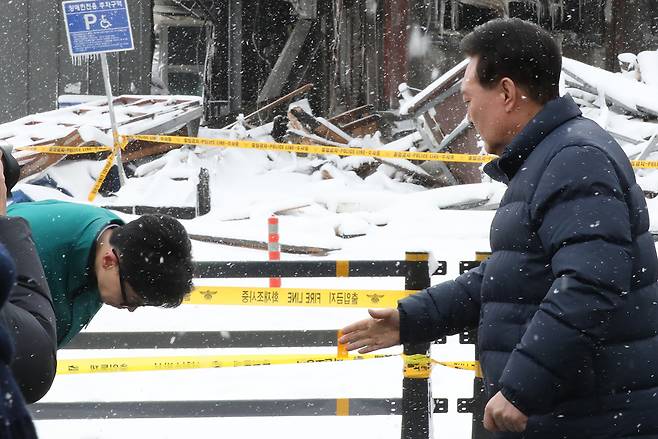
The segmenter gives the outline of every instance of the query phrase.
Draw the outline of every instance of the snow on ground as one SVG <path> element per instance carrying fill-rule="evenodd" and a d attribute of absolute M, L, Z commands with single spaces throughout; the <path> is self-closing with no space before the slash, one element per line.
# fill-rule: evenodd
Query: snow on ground
<path fill-rule="evenodd" d="M 306 173 L 320 158 L 253 151 L 188 148 L 170 152 L 161 161 L 162 167 L 129 180 L 114 199 L 98 197 L 96 205 L 140 204 L 181 206 L 194 204 L 196 176 L 201 165 L 211 170 L 212 212 L 207 215 L 183 222 L 190 233 L 266 241 L 268 216 L 277 210 L 290 209 L 280 217 L 281 243 L 338 249 L 323 259 L 404 259 L 404 251 L 429 251 L 433 260 L 448 260 L 448 276 L 434 277 L 435 282 L 456 276 L 459 260 L 473 260 L 475 250 L 488 250 L 488 225 L 493 215 L 493 210 L 473 211 L 440 210 L 444 206 L 464 200 L 498 198 L 505 187 L 490 183 L 428 191 L 392 178 L 385 168 L 363 181 L 351 172 L 338 171 L 341 159 L 334 160 L 333 179 L 323 179 L 321 170 Z M 363 362 L 310 365 L 266 366 L 247 368 L 58 376 L 43 403 L 60 402 L 311 399 L 316 398 L 401 398 L 402 362 L 400 357 Z M 170 419 L 113 419 L 109 413 L 107 420 L 37 421 L 37 427 L 42 438 L 181 437 L 217 430 L 227 437 L 306 437 L 310 432 L 319 437 L 331 437 L 335 431 L 345 431 L 348 437 L 400 438 L 400 416 L 324 417 L 265 417 Z M 184 305 L 175 310 L 140 309 L 133 313 L 104 306 L 86 330 L 95 332 L 283 330 L 337 329 L 366 315 L 366 309 L 238 307 Z M 472 395 L 472 373 L 437 366 L 433 375 L 434 397 L 450 397 L 450 415 L 435 415 L 435 428 L 453 438 L 470 437 L 470 415 L 456 414 L 456 399 Z M 162 355 L 334 352 L 335 348 L 200 349 L 117 350 L 107 351 L 60 350 L 59 358 Z M 67 162 L 54 169 L 49 174 L 82 203 L 100 166 L 92 162 Z M 404 289 L 403 278 L 369 278 L 325 279 L 283 279 L 283 285 L 325 288 Z M 266 252 L 192 241 L 195 260 L 266 260 Z M 473 347 L 451 340 L 450 347 L 436 345 L 433 357 L 445 360 L 473 360 Z M 198 285 L 266 286 L 266 279 L 198 280 Z M 68 198 L 59 191 L 23 184 L 18 187 L 35 198 Z M 311 259 L 315 257 L 283 254 L 283 260 Z M 337 232 L 365 235 L 349 239 L 338 238 Z M 189 177 L 188 181 L 172 181 L 172 177 Z M 119 214 L 130 221 L 131 215 Z"/>
<path fill-rule="evenodd" d="M 324 157 L 232 149 L 185 147 L 139 167 L 135 175 L 114 197 L 97 197 L 95 205 L 194 206 L 199 168 L 210 170 L 212 211 L 207 215 L 183 222 L 189 233 L 266 241 L 268 216 L 279 211 L 281 243 L 336 249 L 323 259 L 403 259 L 405 251 L 430 251 L 432 264 L 439 260 L 447 261 L 448 275 L 432 277 L 433 284 L 457 276 L 460 260 L 472 260 L 476 251 L 487 251 L 492 210 L 450 210 L 446 207 L 476 200 L 489 200 L 485 206 L 495 206 L 505 188 L 497 182 L 430 190 L 408 183 L 392 168 L 382 164 L 372 176 L 362 179 L 350 170 L 355 158 Z M 270 400 L 328 398 L 400 398 L 403 366 L 400 357 L 356 362 L 216 369 L 59 376 L 42 402 L 77 402 L 221 400 Z M 209 433 L 223 437 L 245 437 L 328 438 L 340 434 L 345 437 L 400 438 L 400 416 L 336 416 L 145 419 L 115 419 L 110 412 L 105 420 L 37 421 L 40 437 L 48 439 L 68 438 L 195 437 Z M 133 313 L 104 306 L 85 331 L 91 332 L 210 331 L 248 331 L 337 329 L 366 315 L 366 309 L 284 308 L 184 305 L 174 310 L 140 309 Z M 472 373 L 436 366 L 432 376 L 433 396 L 449 398 L 449 413 L 433 415 L 436 437 L 470 438 L 471 415 L 456 413 L 456 399 L 472 396 Z M 155 350 L 59 351 L 60 358 L 119 356 L 331 352 L 333 348 L 169 349 L 165 347 Z M 48 173 L 79 202 L 84 202 L 103 163 L 78 161 L 62 163 Z M 325 288 L 404 289 L 402 278 L 322 279 L 283 279 L 283 286 Z M 192 241 L 195 260 L 266 260 L 267 252 Z M 433 357 L 440 360 L 473 360 L 473 346 L 460 344 L 451 336 L 447 345 L 433 345 Z M 639 133 L 638 122 L 594 108 L 586 114 L 596 120 L 603 118 L 618 131 Z M 198 285 L 267 286 L 267 279 L 196 280 Z M 36 199 L 68 197 L 53 189 L 21 183 L 18 187 Z M 201 136 L 241 138 L 250 134 L 238 125 L 233 131 L 202 130 Z M 658 201 L 648 200 L 653 230 L 658 230 Z M 640 171 L 647 186 L 658 186 L 656 171 Z M 285 260 L 316 259 L 312 256 L 283 254 Z M 651 127 L 641 126 L 643 138 L 651 135 Z M 347 240 L 337 235 L 361 235 Z M 257 137 L 269 141 L 265 132 Z M 130 221 L 131 215 L 119 214 Z"/>

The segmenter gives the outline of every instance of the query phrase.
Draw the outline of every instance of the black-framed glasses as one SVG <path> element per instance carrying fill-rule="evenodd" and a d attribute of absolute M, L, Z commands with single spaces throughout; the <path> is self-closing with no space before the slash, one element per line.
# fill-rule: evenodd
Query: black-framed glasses
<path fill-rule="evenodd" d="M 137 302 L 133 302 L 129 301 L 128 296 L 125 285 L 125 280 L 122 273 L 121 267 L 120 258 L 116 250 L 112 248 L 112 251 L 115 256 L 117 260 L 117 266 L 118 270 L 120 287 L 122 298 L 122 303 L 119 305 L 124 308 L 135 308 L 145 306 L 145 302 L 141 299 Z"/>

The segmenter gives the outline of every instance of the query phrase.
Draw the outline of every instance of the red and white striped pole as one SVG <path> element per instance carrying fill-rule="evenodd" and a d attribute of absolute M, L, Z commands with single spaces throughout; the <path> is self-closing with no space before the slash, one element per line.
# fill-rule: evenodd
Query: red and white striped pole
<path fill-rule="evenodd" d="M 270 261 L 279 261 L 280 259 L 279 225 L 278 217 L 272 215 L 268 220 L 268 256 Z M 277 278 L 269 278 L 269 286 L 272 288 L 277 288 L 281 287 L 281 278 L 275 277 Z"/>

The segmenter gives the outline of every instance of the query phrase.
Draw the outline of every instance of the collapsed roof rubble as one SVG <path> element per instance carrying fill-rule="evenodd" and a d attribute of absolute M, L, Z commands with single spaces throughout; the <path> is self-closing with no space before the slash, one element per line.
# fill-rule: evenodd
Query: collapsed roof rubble
<path fill-rule="evenodd" d="M 108 107 L 106 97 L 26 117 L 0 125 L 0 142 L 8 143 L 14 147 L 47 146 L 93 146 L 112 145 L 113 141 Z M 149 96 L 123 95 L 114 98 L 113 102 L 118 128 L 123 135 L 134 134 L 166 134 L 195 135 L 198 131 L 199 123 L 203 112 L 200 98 L 192 96 Z M 104 159 L 108 152 L 70 156 L 14 149 L 13 153 L 21 167 L 20 180 L 38 177 L 49 168 L 64 159 Z M 129 162 L 163 153 L 179 147 L 175 145 L 130 141 L 122 156 L 123 162 Z"/>
<path fill-rule="evenodd" d="M 286 117 L 287 128 L 285 135 L 278 135 L 276 140 L 282 142 L 391 150 L 483 154 L 482 146 L 473 127 L 466 118 L 466 107 L 460 96 L 460 85 L 467 62 L 463 60 L 424 89 L 416 91 L 404 83 L 399 86 L 400 111 L 376 112 L 370 106 L 361 107 L 327 119 L 314 116 L 306 100 L 291 102 Z M 579 105 L 584 115 L 596 121 L 620 143 L 630 159 L 645 160 L 658 160 L 658 86 L 652 76 L 658 69 L 658 52 L 644 52 L 637 58 L 635 69 L 614 73 L 564 57 L 561 81 L 561 93 L 569 93 Z M 305 172 L 320 171 L 323 178 L 332 178 L 335 170 L 352 170 L 363 179 L 384 167 L 391 178 L 409 182 L 430 189 L 462 184 L 476 184 L 488 181 L 477 165 L 466 163 L 420 162 L 401 159 L 325 156 L 316 159 L 313 166 L 299 170 Z M 638 180 L 648 198 L 658 194 L 658 173 L 651 169 L 637 169 Z M 280 130 L 282 122 L 275 118 L 275 122 L 258 127 L 244 122 L 242 138 L 256 138 L 263 135 L 263 130 Z M 467 199 L 450 208 L 495 208 L 499 194 L 495 191 L 490 199 L 475 200 Z M 646 82 L 639 76 L 640 69 L 645 72 Z M 352 126 L 360 126 L 358 131 L 351 130 Z"/>
<path fill-rule="evenodd" d="M 326 118 L 316 115 L 305 96 L 314 86 L 307 84 L 218 130 L 203 129 L 202 134 L 209 137 L 384 150 L 483 154 L 482 145 L 473 127 L 466 119 L 466 107 L 460 95 L 460 85 L 466 65 L 464 60 L 439 77 L 424 89 L 416 90 L 403 83 L 399 85 L 400 110 L 378 111 L 368 104 Z M 271 213 L 293 215 L 318 203 L 339 214 L 355 214 L 354 224 L 363 221 L 373 225 L 385 225 L 386 219 L 381 207 L 404 208 L 405 199 L 421 199 L 430 206 L 441 209 L 496 209 L 505 186 L 488 180 L 477 163 L 455 163 L 326 154 L 322 155 L 266 151 L 267 156 L 273 163 L 280 157 L 297 157 L 286 165 L 295 172 L 309 175 L 322 180 L 374 179 L 393 191 L 379 195 L 372 192 L 346 192 L 339 198 L 321 195 L 273 201 Z M 652 72 L 658 71 L 658 52 L 624 56 L 624 72 L 613 73 L 564 57 L 560 92 L 571 94 L 585 115 L 599 123 L 617 139 L 630 159 L 658 160 L 658 85 L 653 80 Z M 36 145 L 111 145 L 111 133 L 106 103 L 102 100 L 31 116 L 0 126 L 0 139 L 17 146 Z M 199 97 L 122 96 L 115 99 L 121 134 L 166 134 L 195 135 L 202 112 Z M 222 150 L 166 144 L 155 144 L 132 141 L 123 157 L 126 162 L 142 158 L 133 169 L 135 176 L 146 177 L 165 170 L 170 179 L 186 179 L 181 167 L 223 159 Z M 23 177 L 41 172 L 62 157 L 17 151 L 17 157 L 23 165 Z M 653 169 L 637 169 L 638 181 L 649 199 L 658 193 L 658 173 Z M 245 219 L 250 216 L 249 208 L 220 212 L 219 220 Z M 335 230 L 338 236 L 356 236 L 360 232 L 346 222 Z M 177 205 L 184 205 L 190 200 L 182 199 Z M 146 190 L 143 185 L 133 193 Z"/>
<path fill-rule="evenodd" d="M 358 107 L 328 118 L 315 116 L 306 99 L 290 102 L 279 102 L 280 106 L 288 104 L 287 113 L 280 110 L 261 114 L 259 120 L 262 125 L 256 126 L 244 119 L 238 119 L 232 129 L 241 129 L 240 138 L 257 139 L 264 134 L 271 134 L 274 141 L 291 143 L 406 151 L 442 151 L 478 153 L 475 134 L 470 125 L 464 122 L 465 106 L 461 101 L 458 84 L 454 87 L 455 77 L 463 74 L 463 67 L 448 81 L 436 82 L 427 88 L 440 90 L 438 95 L 430 93 L 418 93 L 433 100 L 415 100 L 420 103 L 418 107 L 407 106 L 412 110 L 401 116 L 398 112 L 377 112 L 369 105 Z M 353 170 L 360 178 L 367 178 L 383 166 L 391 177 L 430 188 L 435 188 L 464 183 L 481 183 L 480 171 L 472 165 L 450 164 L 379 158 L 326 156 L 318 157 L 313 166 L 306 168 L 306 173 L 320 170 L 325 178 L 332 178 L 331 167 L 341 170 Z M 406 100 L 412 100 L 409 88 L 402 85 L 403 107 Z"/>
<path fill-rule="evenodd" d="M 656 79 L 658 72 L 658 51 L 643 52 L 638 56 L 627 54 L 620 56 L 624 68 L 618 73 L 611 73 L 564 57 L 562 78 L 564 91 L 572 95 L 585 116 L 594 120 L 611 134 L 620 144 L 631 160 L 658 160 L 658 83 Z M 635 170 L 639 184 L 648 198 L 654 198 L 658 193 L 658 172 L 651 168 Z M 629 55 L 632 60 L 643 60 L 624 66 L 623 59 L 629 59 Z"/>

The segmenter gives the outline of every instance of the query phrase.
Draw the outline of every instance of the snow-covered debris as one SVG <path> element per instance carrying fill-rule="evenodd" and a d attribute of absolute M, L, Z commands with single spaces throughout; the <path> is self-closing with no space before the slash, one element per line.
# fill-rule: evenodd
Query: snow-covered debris
<path fill-rule="evenodd" d="M 98 202 L 105 205 L 195 206 L 199 171 L 203 168 L 209 172 L 211 211 L 207 216 L 219 222 L 249 221 L 275 214 L 288 218 L 327 217 L 326 231 L 333 236 L 350 236 L 373 233 L 373 227 L 391 224 L 399 213 L 423 209 L 496 209 L 505 186 L 483 179 L 476 163 L 459 165 L 478 177 L 475 183 L 456 185 L 446 177 L 457 169 L 438 162 L 413 162 L 408 160 L 309 154 L 196 146 L 189 146 L 171 151 L 157 158 L 142 159 L 132 167 L 133 175 L 125 186 L 111 197 L 101 197 Z M 658 124 L 648 116 L 634 117 L 643 107 L 637 103 L 656 87 L 565 58 L 565 88 L 579 103 L 584 115 L 598 122 L 615 136 L 630 158 L 655 159 L 658 155 L 653 149 L 652 136 L 657 132 Z M 401 133 L 380 120 L 366 134 L 349 131 L 350 123 L 374 115 L 373 108 L 354 109 L 333 117 L 317 117 L 306 100 L 286 104 L 305 120 L 294 129 L 289 126 L 284 136 L 289 141 L 295 140 L 356 148 L 404 151 L 428 150 L 427 135 L 410 125 Z M 441 127 L 454 126 L 454 131 L 465 129 L 469 136 L 473 134 L 473 128 L 464 123 L 465 109 L 449 112 L 437 106 L 454 98 L 452 105 L 462 105 L 459 93 L 459 73 L 465 67 L 463 61 L 425 89 L 404 100 L 402 104 L 406 111 L 423 111 L 412 116 L 425 124 L 434 123 L 435 141 L 448 143 L 463 133 L 439 132 Z M 48 173 L 61 187 L 78 198 L 85 198 L 103 163 L 95 161 L 81 161 L 57 166 Z M 242 115 L 230 129 L 219 130 L 202 128 L 199 137 L 273 142 L 271 115 L 258 126 L 250 125 Z M 101 143 L 108 141 L 109 133 L 97 124 L 81 125 L 78 130 L 82 141 Z M 647 194 L 658 193 L 658 178 L 654 169 L 637 170 L 638 180 Z M 145 107 L 163 113 L 155 103 L 145 103 Z M 176 111 L 164 112 L 163 117 L 175 117 Z M 470 146 L 481 152 L 481 144 L 474 142 Z M 631 114 L 622 112 L 625 107 L 634 108 Z M 337 248 L 336 243 L 328 243 L 327 248 Z M 175 99 L 166 98 L 164 102 L 175 103 Z M 616 88 L 625 90 L 623 97 Z"/>
<path fill-rule="evenodd" d="M 566 92 L 572 95 L 581 108 L 583 115 L 595 121 L 610 133 L 620 144 L 631 160 L 658 160 L 658 83 L 649 79 L 658 75 L 658 52 L 648 51 L 640 53 L 637 57 L 633 54 L 623 54 L 620 59 L 624 71 L 615 73 L 563 57 L 563 76 L 566 86 Z M 638 183 L 647 195 L 654 196 L 658 191 L 658 174 L 654 168 L 636 169 Z M 629 66 L 636 62 L 636 67 L 642 75 L 630 75 L 634 70 Z"/>
<path fill-rule="evenodd" d="M 571 59 L 563 57 L 563 73 L 569 77 L 567 84 L 598 95 L 601 90 L 605 93 L 606 98 L 613 107 L 617 107 L 617 111 L 624 111 L 639 116 L 658 116 L 658 86 L 636 81 L 620 73 L 614 73 Z"/>
<path fill-rule="evenodd" d="M 658 88 L 658 51 L 643 51 L 638 54 L 637 58 L 641 80 L 645 83 Z"/>

